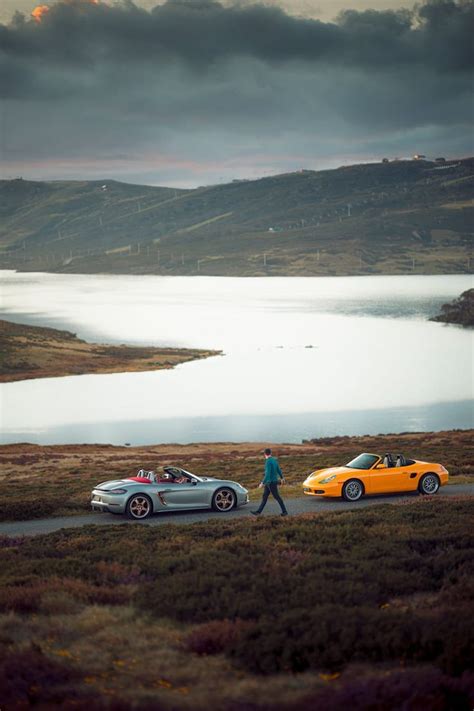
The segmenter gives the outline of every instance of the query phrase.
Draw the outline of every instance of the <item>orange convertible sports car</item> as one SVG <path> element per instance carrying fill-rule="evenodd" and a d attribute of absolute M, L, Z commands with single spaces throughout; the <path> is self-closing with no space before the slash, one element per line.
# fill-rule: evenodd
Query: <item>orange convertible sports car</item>
<path fill-rule="evenodd" d="M 344 466 L 327 468 L 314 471 L 303 483 L 304 493 L 311 496 L 342 497 L 348 501 L 356 501 L 366 494 L 376 494 L 417 491 L 425 495 L 431 495 L 436 493 L 440 487 L 448 482 L 449 476 L 448 471 L 440 464 L 407 459 L 402 455 L 385 454 L 384 456 L 364 452 Z"/>

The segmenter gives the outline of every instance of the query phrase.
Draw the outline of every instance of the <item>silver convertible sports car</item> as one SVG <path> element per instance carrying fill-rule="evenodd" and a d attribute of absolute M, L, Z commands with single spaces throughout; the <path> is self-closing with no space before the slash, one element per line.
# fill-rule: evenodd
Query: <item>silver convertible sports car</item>
<path fill-rule="evenodd" d="M 226 512 L 249 502 L 248 491 L 237 482 L 197 476 L 181 468 L 167 466 L 159 475 L 152 471 L 140 470 L 136 476 L 118 480 L 106 481 L 96 486 L 92 492 L 91 505 L 93 510 L 118 514 L 125 514 L 131 519 L 142 520 L 155 513 L 166 511 L 194 509 L 213 509 L 218 512 Z"/>

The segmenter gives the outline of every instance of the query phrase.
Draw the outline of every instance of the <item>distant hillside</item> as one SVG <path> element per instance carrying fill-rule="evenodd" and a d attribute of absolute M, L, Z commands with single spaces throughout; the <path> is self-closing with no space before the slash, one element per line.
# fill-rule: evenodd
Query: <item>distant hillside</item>
<path fill-rule="evenodd" d="M 425 161 L 400 161 L 345 167 L 329 171 L 306 171 L 189 190 L 132 185 L 111 181 L 58 182 L 0 181 L 0 268 L 86 273 L 135 273 L 245 275 L 329 275 L 391 273 L 456 273 L 472 271 L 471 249 L 474 220 L 474 158 L 437 164 Z"/>

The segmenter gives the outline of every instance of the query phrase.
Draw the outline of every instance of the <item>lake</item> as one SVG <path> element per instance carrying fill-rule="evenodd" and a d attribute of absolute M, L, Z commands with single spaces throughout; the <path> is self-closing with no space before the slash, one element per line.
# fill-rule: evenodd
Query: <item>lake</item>
<path fill-rule="evenodd" d="M 302 278 L 243 278 L 33 274 L 2 271 L 0 316 L 12 321 L 68 329 L 89 341 L 222 349 L 225 355 L 182 365 L 171 371 L 105 375 L 89 375 L 8 383 L 0 386 L 2 442 L 75 443 L 147 444 L 165 442 L 226 441 L 275 441 L 298 442 L 305 438 L 336 435 L 465 428 L 473 426 L 473 331 L 427 321 L 442 305 L 473 285 L 472 276 L 397 276 Z"/>

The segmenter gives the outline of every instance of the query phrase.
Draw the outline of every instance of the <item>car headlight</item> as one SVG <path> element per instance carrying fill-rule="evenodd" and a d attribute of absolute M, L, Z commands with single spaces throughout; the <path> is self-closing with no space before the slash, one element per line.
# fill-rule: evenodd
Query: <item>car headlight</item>
<path fill-rule="evenodd" d="M 128 490 L 124 489 L 114 489 L 116 490 L 112 490 L 105 492 L 107 495 L 114 494 L 112 495 L 117 495 L 126 494 Z"/>
<path fill-rule="evenodd" d="M 335 479 L 337 475 L 336 474 L 332 474 L 319 481 L 320 484 L 326 484 Z"/>

